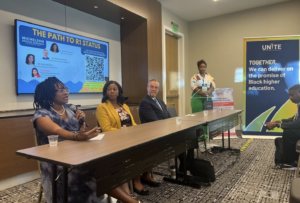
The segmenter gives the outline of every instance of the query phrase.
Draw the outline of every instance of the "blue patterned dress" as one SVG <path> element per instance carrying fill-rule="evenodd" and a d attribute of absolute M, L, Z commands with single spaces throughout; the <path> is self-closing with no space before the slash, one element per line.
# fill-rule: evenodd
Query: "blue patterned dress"
<path fill-rule="evenodd" d="M 95 171 L 91 170 L 83 172 L 79 172 L 77 169 L 73 169 L 68 175 L 68 203 L 96 203 L 100 202 L 104 198 L 103 196 L 99 197 L 96 196 L 96 188 Z M 71 104 L 65 104 L 64 106 L 67 114 L 67 118 L 65 122 L 56 112 L 51 109 L 49 110 L 42 108 L 36 111 L 34 115 L 34 127 L 36 131 L 36 134 L 39 145 L 44 145 L 49 143 L 47 135 L 40 131 L 37 127 L 35 122 L 37 118 L 44 117 L 49 117 L 52 121 L 58 125 L 63 129 L 72 132 L 79 131 L 80 127 L 79 121 L 74 117 L 74 113 L 70 108 Z M 46 199 L 48 203 L 52 202 L 52 186 L 51 182 L 52 170 L 52 164 L 41 162 L 41 181 Z M 63 202 L 63 180 L 62 182 L 63 175 L 61 175 L 58 180 L 57 191 L 57 199 L 58 203 Z M 57 174 L 62 173 L 62 167 L 58 166 L 57 169 Z M 63 139 L 59 138 L 59 141 L 63 141 Z"/>

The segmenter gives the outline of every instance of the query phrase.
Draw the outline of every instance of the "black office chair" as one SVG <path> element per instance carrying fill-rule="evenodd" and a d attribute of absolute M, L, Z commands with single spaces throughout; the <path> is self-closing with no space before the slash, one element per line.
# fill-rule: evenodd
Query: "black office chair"
<path fill-rule="evenodd" d="M 167 109 L 169 113 L 171 116 L 172 117 L 176 117 L 179 115 L 177 113 L 175 104 L 168 104 L 167 107 Z"/>

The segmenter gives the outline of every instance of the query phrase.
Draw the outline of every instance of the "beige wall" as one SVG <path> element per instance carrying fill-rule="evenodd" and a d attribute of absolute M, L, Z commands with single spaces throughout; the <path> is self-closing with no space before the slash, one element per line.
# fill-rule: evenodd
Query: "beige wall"
<path fill-rule="evenodd" d="M 300 35 L 300 1 L 296 0 L 287 2 L 248 10 L 216 17 L 212 18 L 195 21 L 189 23 L 189 32 L 190 36 L 189 43 L 189 67 L 187 67 L 187 74 L 191 77 L 197 70 L 196 62 L 201 59 L 205 59 L 208 64 L 207 72 L 209 72 L 215 79 L 216 84 L 218 88 L 234 88 L 234 95 L 235 109 L 243 109 L 243 86 L 242 82 L 238 83 L 234 82 L 235 69 L 243 67 L 243 38 L 246 37 L 272 36 L 287 35 Z"/>
<path fill-rule="evenodd" d="M 174 22 L 179 25 L 178 30 L 178 32 L 183 34 L 184 36 L 184 63 L 185 69 L 186 70 L 189 69 L 189 26 L 188 22 L 174 14 L 168 10 L 162 7 L 162 23 L 163 29 L 162 27 L 163 33 L 162 32 L 163 36 L 165 34 L 164 30 L 164 26 L 167 26 L 171 28 L 171 22 Z M 184 90 L 186 94 L 184 95 L 179 95 L 185 97 L 185 106 L 179 107 L 185 109 L 185 113 L 189 112 L 191 111 L 190 102 L 190 95 L 189 80 L 190 78 L 189 73 L 185 73 L 187 72 L 185 71 L 184 76 L 184 78 L 185 84 L 181 84 L 179 85 L 184 85 Z"/>
<path fill-rule="evenodd" d="M 109 22 L 71 8 L 67 8 L 66 16 L 67 18 L 67 28 L 65 28 L 65 7 L 58 3 L 48 0 L 25 0 L 0 0 L 0 34 L 1 38 L 0 55 L 1 66 L 0 67 L 0 79 L 1 83 L 0 94 L 0 110 L 11 110 L 33 108 L 33 94 L 16 96 L 15 88 L 15 59 L 14 36 L 14 19 L 17 19 L 65 31 L 100 40 L 108 41 L 110 46 L 110 57 L 109 61 L 110 69 L 109 75 L 111 80 L 115 80 L 121 83 L 121 62 L 120 27 L 119 25 Z M 70 94 L 69 103 L 87 105 L 97 104 L 101 103 L 102 94 Z"/>

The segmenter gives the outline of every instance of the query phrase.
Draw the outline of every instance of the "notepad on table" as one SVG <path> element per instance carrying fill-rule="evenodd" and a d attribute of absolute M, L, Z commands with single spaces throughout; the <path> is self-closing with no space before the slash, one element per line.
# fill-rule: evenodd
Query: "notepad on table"
<path fill-rule="evenodd" d="M 94 137 L 95 138 L 90 139 L 91 141 L 102 140 L 102 138 L 103 138 L 105 134 L 99 133 L 98 136 Z"/>

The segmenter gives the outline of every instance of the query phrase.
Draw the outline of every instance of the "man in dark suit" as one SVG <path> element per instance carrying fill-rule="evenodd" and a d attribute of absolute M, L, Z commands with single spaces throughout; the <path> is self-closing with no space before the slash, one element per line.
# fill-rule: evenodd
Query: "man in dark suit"
<path fill-rule="evenodd" d="M 283 130 L 282 138 L 283 142 L 283 158 L 282 156 L 283 161 L 282 168 L 288 170 L 295 170 L 296 168 L 296 159 L 297 161 L 299 155 L 296 151 L 296 144 L 299 139 L 300 141 L 300 111 L 299 107 L 300 103 L 300 85 L 296 84 L 289 88 L 289 98 L 292 102 L 297 104 L 297 110 L 296 115 L 288 119 L 284 119 L 270 122 L 266 123 L 266 128 L 270 130 L 274 129 L 275 127 L 282 128 Z"/>
<path fill-rule="evenodd" d="M 141 123 L 145 123 L 164 119 L 171 118 L 171 116 L 169 113 L 165 104 L 162 99 L 156 98 L 156 96 L 159 91 L 159 82 L 153 79 L 149 81 L 147 88 L 148 94 L 144 97 L 140 103 L 139 110 L 139 112 Z"/>
<path fill-rule="evenodd" d="M 167 110 L 167 108 L 164 102 L 160 99 L 156 98 L 156 96 L 159 91 L 159 85 L 158 81 L 153 79 L 148 82 L 148 84 L 147 89 L 148 93 L 143 99 L 140 103 L 139 110 L 139 114 L 142 125 L 144 123 L 170 118 L 171 116 Z M 149 191 L 145 189 L 141 182 L 148 185 L 152 187 L 159 187 L 160 185 L 161 184 L 151 177 L 151 170 L 147 171 L 143 175 L 133 179 L 133 188 L 135 192 L 141 195 L 148 195 Z"/>
<path fill-rule="evenodd" d="M 163 100 L 160 99 L 156 97 L 159 91 L 159 83 L 157 80 L 153 79 L 148 82 L 147 89 L 148 94 L 144 97 L 140 103 L 139 108 L 139 114 L 142 125 L 144 123 L 160 120 L 171 118 L 171 116 L 168 111 L 166 105 Z M 142 180 L 146 178 L 150 181 L 155 181 L 155 180 L 151 178 L 150 174 L 151 170 L 147 172 L 142 176 Z M 194 150 L 192 149 L 188 151 L 188 154 L 187 158 L 188 162 L 193 159 L 194 155 Z M 184 154 L 181 154 L 177 157 L 180 159 L 180 163 L 183 163 Z M 184 165 L 180 164 L 179 171 L 183 171 L 183 166 Z"/>

